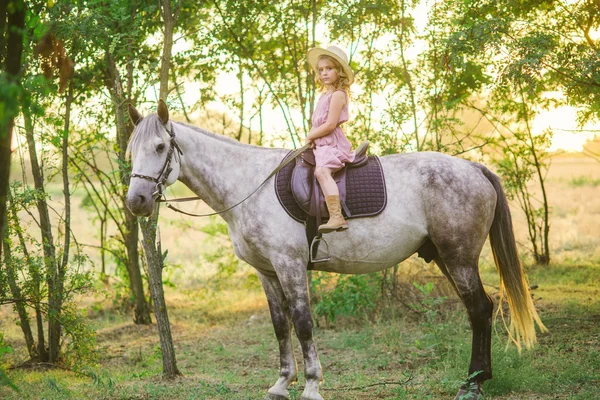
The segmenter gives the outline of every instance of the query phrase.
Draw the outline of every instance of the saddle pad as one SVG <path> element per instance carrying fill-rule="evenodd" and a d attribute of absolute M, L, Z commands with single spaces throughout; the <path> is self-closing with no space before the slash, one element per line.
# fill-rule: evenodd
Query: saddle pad
<path fill-rule="evenodd" d="M 346 204 L 351 214 L 348 218 L 364 217 L 377 215 L 381 213 L 387 204 L 387 197 L 384 174 L 378 156 L 369 156 L 366 165 L 356 168 L 349 168 L 346 173 Z"/>
<path fill-rule="evenodd" d="M 351 215 L 346 217 L 349 219 L 358 217 L 375 216 L 382 212 L 387 203 L 387 195 L 385 185 L 385 180 L 379 159 L 375 156 L 369 156 L 366 164 L 357 168 L 348 168 L 346 174 L 346 204 Z M 295 163 L 291 162 L 281 170 L 277 174 L 275 178 L 275 190 L 279 201 L 290 217 L 299 222 L 306 222 L 306 215 L 296 202 L 292 194 L 290 182 Z"/>
<path fill-rule="evenodd" d="M 294 199 L 291 188 L 291 178 L 295 165 L 295 161 L 293 161 L 284 166 L 276 175 L 274 180 L 275 184 L 275 190 L 279 201 L 288 214 L 295 220 L 299 222 L 305 222 L 307 216 Z"/>

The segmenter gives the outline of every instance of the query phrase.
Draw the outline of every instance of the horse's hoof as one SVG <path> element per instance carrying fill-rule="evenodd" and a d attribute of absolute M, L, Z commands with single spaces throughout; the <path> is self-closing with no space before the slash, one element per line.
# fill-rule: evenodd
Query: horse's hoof
<path fill-rule="evenodd" d="M 484 396 L 482 388 L 480 383 L 471 383 L 462 386 L 454 400 L 484 400 Z"/>

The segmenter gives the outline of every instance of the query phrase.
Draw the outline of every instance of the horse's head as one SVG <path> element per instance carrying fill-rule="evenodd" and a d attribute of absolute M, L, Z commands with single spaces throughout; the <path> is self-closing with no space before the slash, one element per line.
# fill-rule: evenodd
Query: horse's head
<path fill-rule="evenodd" d="M 156 115 L 152 114 L 144 118 L 133 106 L 129 105 L 129 116 L 135 128 L 128 146 L 128 152 L 131 156 L 132 162 L 132 173 L 127 198 L 127 206 L 135 216 L 148 216 L 152 214 L 155 202 L 162 194 L 165 188 L 177 180 L 180 170 L 180 158 L 179 149 L 175 141 L 172 122 L 169 122 L 168 108 L 164 102 L 160 99 Z"/>

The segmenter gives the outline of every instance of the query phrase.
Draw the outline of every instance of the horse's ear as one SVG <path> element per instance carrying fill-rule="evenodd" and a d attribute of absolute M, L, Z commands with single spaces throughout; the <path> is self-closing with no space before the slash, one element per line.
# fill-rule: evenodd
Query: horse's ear
<path fill-rule="evenodd" d="M 166 125 L 169 119 L 169 113 L 168 108 L 165 102 L 161 99 L 160 99 L 158 103 L 158 107 L 157 111 L 159 118 L 164 126 L 165 125 Z"/>
<path fill-rule="evenodd" d="M 143 118 L 142 114 L 130 103 L 128 105 L 128 111 L 129 117 L 134 126 L 138 126 L 137 125 Z"/>

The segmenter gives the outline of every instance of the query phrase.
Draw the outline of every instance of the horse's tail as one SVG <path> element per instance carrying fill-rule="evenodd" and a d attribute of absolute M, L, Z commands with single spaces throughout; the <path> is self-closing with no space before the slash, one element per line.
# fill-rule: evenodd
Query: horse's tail
<path fill-rule="evenodd" d="M 497 200 L 493 222 L 489 233 L 492 251 L 500 277 L 500 303 L 498 310 L 502 315 L 502 303 L 505 298 L 508 303 L 511 317 L 511 323 L 507 329 L 511 340 L 516 344 L 517 348 L 521 351 L 521 342 L 527 348 L 531 348 L 536 342 L 535 323 L 542 332 L 548 331 L 541 321 L 534 306 L 522 265 L 519 258 L 514 235 L 511 216 L 507 200 L 499 178 L 485 167 L 481 166 L 482 172 L 491 183 L 497 194 Z"/>

